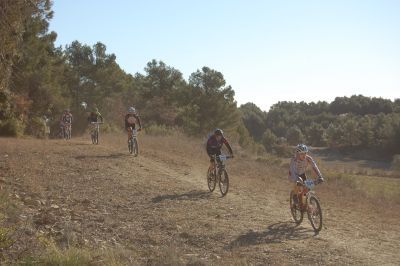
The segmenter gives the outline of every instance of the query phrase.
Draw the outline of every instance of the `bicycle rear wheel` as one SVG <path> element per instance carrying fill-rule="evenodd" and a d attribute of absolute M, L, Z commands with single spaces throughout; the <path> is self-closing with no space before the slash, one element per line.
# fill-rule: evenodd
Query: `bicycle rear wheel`
<path fill-rule="evenodd" d="M 208 187 L 211 193 L 212 192 L 213 192 L 216 186 L 216 179 L 215 170 L 211 169 L 208 169 L 207 174 L 207 181 Z"/>
<path fill-rule="evenodd" d="M 297 203 L 294 202 L 294 197 L 298 197 L 297 196 L 293 191 L 291 191 L 290 196 L 290 210 L 293 218 L 296 224 L 300 224 L 302 222 L 303 218 L 303 212 L 300 207 L 299 198 L 297 201 L 299 202 Z"/>
<path fill-rule="evenodd" d="M 95 139 L 94 132 L 91 132 L 90 136 L 91 136 L 92 145 L 93 144 L 95 144 Z"/>
<path fill-rule="evenodd" d="M 319 200 L 315 195 L 311 195 L 308 200 L 307 205 L 308 203 L 307 210 L 308 218 L 315 232 L 318 233 L 322 228 L 322 211 L 320 205 Z"/>
<path fill-rule="evenodd" d="M 228 193 L 229 185 L 229 177 L 227 171 L 224 169 L 219 177 L 219 185 L 220 191 L 222 195 L 223 196 L 224 196 Z"/>

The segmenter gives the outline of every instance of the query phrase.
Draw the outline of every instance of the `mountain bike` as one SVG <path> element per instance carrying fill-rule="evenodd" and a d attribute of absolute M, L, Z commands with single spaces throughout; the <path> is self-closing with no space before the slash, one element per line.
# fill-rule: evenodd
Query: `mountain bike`
<path fill-rule="evenodd" d="M 137 133 L 138 132 L 137 130 L 132 128 L 133 127 L 129 127 L 129 133 L 130 135 L 128 141 L 128 149 L 130 154 L 134 154 L 135 157 L 138 156 L 138 150 Z"/>
<path fill-rule="evenodd" d="M 308 179 L 303 182 L 297 182 L 297 185 L 302 187 L 301 191 L 298 195 L 293 191 L 291 191 L 290 196 L 290 207 L 291 213 L 296 224 L 300 224 L 303 220 L 304 212 L 307 212 L 308 218 L 315 232 L 318 233 L 322 228 L 322 210 L 320 206 L 320 202 L 314 191 L 315 186 L 321 183 L 319 180 L 314 180 Z M 295 199 L 296 196 L 297 202 Z"/>
<path fill-rule="evenodd" d="M 90 123 L 94 126 L 93 127 L 91 130 L 91 138 L 92 144 L 98 144 L 99 142 L 99 127 L 100 127 L 99 125 L 103 123 L 101 122 L 92 122 Z"/>
<path fill-rule="evenodd" d="M 229 187 L 229 176 L 225 166 L 224 161 L 228 160 L 229 159 L 234 157 L 230 156 L 224 155 L 219 155 L 217 159 L 217 155 L 213 156 L 215 168 L 209 168 L 207 172 L 207 182 L 210 192 L 213 192 L 216 186 L 217 181 L 218 182 L 221 194 L 224 196 L 227 194 Z"/>

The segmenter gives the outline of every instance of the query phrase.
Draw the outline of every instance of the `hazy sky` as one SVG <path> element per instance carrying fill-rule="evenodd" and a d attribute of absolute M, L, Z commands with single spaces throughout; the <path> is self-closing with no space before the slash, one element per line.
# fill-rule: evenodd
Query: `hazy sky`
<path fill-rule="evenodd" d="M 400 97 L 400 0 L 329 0 L 295 0 L 291 1 L 245 0 L 145 0 L 141 1 L 127 0 L 54 0 L 54 16 L 49 28 L 59 33 L 56 44 L 64 46 L 75 40 L 85 44 L 92 45 L 99 41 L 106 45 L 108 53 L 116 54 L 119 65 L 128 73 L 144 72 L 144 68 L 151 59 L 161 60 L 182 72 L 186 81 L 191 73 L 206 66 L 222 72 L 228 85 L 232 86 L 236 94 L 235 99 L 241 104 L 251 101 L 264 110 L 279 101 L 332 101 L 337 96 L 349 96 L 356 94 L 394 99 Z"/>

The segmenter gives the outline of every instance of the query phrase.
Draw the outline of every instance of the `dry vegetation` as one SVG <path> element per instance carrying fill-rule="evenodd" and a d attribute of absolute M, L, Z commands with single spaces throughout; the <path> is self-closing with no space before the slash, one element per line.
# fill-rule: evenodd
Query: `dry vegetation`
<path fill-rule="evenodd" d="M 56 140 L 0 139 L 0 214 L 0 239 L 1 261 L 6 264 L 19 263 L 30 265 L 157 265 L 161 264 L 180 265 L 233 264 L 237 265 L 282 264 L 398 264 L 400 260 L 398 249 L 400 242 L 400 208 L 399 194 L 400 180 L 393 177 L 375 177 L 371 175 L 347 174 L 342 168 L 320 161 L 328 182 L 317 188 L 324 214 L 324 227 L 319 235 L 315 235 L 306 220 L 298 227 L 292 222 L 288 207 L 289 184 L 286 177 L 288 160 L 267 155 L 258 157 L 234 146 L 236 157 L 227 166 L 232 178 L 229 194 L 221 199 L 219 192 L 209 193 L 204 178 L 208 163 L 203 144 L 204 140 L 192 139 L 176 134 L 166 136 L 140 135 L 140 157 L 128 156 L 125 136 L 102 136 L 100 146 L 90 145 L 88 139 L 74 139 L 68 142 Z"/>

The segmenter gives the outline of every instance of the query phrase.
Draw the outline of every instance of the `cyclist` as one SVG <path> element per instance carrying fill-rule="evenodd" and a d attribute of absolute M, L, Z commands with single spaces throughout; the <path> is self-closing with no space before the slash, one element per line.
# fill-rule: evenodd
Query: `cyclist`
<path fill-rule="evenodd" d="M 61 117 L 60 122 L 60 126 L 62 134 L 62 137 L 65 137 L 65 128 L 68 126 L 70 129 L 71 132 L 72 120 L 73 122 L 73 117 L 69 109 L 65 109 Z"/>
<path fill-rule="evenodd" d="M 318 182 L 323 182 L 324 180 L 318 167 L 312 157 L 307 154 L 309 150 L 307 146 L 303 144 L 298 144 L 295 150 L 295 154 L 293 158 L 292 158 L 290 162 L 289 177 L 290 181 L 295 183 L 294 189 L 293 187 L 293 192 L 295 192 L 296 197 L 293 198 L 295 204 L 299 202 L 298 200 L 299 198 L 298 196 L 301 192 L 301 186 L 297 185 L 302 183 L 307 179 L 305 171 L 310 164 L 313 170 L 318 177 Z"/>
<path fill-rule="evenodd" d="M 94 110 L 93 110 L 89 113 L 88 120 L 89 123 L 96 122 L 103 122 L 103 118 L 101 114 L 98 109 L 99 108 L 94 108 Z"/>
<path fill-rule="evenodd" d="M 134 107 L 130 107 L 128 108 L 128 112 L 125 116 L 125 128 L 128 133 L 128 142 L 131 137 L 132 132 L 130 129 L 130 128 L 135 129 L 137 123 L 139 127 L 138 130 L 139 131 L 140 131 L 142 127 L 140 118 L 137 113 L 135 108 Z"/>
<path fill-rule="evenodd" d="M 103 118 L 97 107 L 90 112 L 87 119 L 90 125 L 89 124 L 90 128 L 89 134 L 93 134 L 96 128 L 96 125 L 91 123 L 103 122 Z"/>
<path fill-rule="evenodd" d="M 224 136 L 223 131 L 218 128 L 214 130 L 214 134 L 213 134 L 209 137 L 207 141 L 206 148 L 207 153 L 210 158 L 210 164 L 209 169 L 214 169 L 215 165 L 214 158 L 215 154 L 218 162 L 220 162 L 220 160 L 218 156 L 221 155 L 221 150 L 223 143 L 227 147 L 230 154 L 233 158 L 233 152 L 231 147 L 229 143 Z"/>

